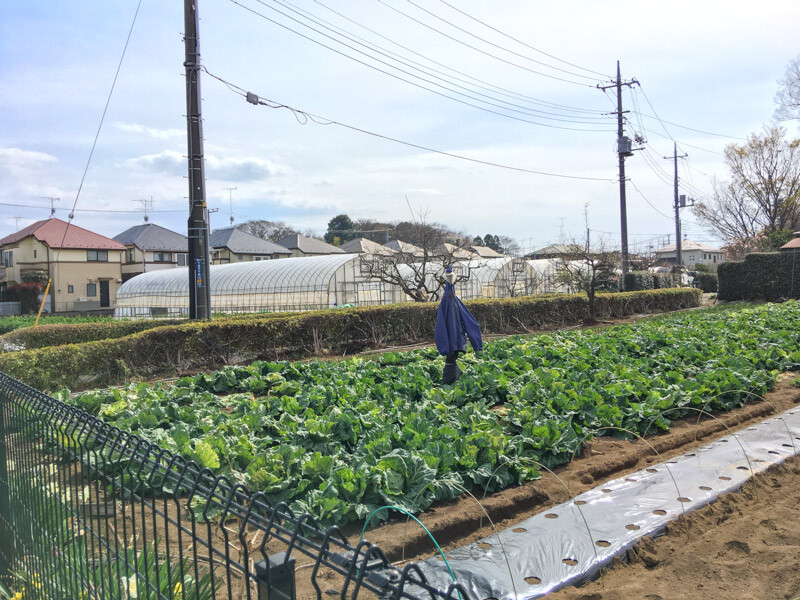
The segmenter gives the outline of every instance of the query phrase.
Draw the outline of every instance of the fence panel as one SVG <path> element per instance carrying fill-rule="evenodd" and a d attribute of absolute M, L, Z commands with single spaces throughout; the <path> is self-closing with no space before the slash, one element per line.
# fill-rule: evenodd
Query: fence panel
<path fill-rule="evenodd" d="M 412 562 L 399 569 L 391 565 L 381 549 L 361 540 L 354 547 L 336 526 L 323 531 L 309 514 L 296 515 L 286 504 L 270 505 L 262 493 L 251 494 L 245 487 L 82 412 L 0 373 L 0 576 L 12 572 L 16 589 L 24 585 L 24 599 L 75 600 L 103 599 L 180 600 L 242 599 L 289 600 L 296 598 L 321 598 L 324 594 L 354 598 L 361 597 L 469 599 L 464 587 L 454 584 L 447 590 L 434 589 Z"/>

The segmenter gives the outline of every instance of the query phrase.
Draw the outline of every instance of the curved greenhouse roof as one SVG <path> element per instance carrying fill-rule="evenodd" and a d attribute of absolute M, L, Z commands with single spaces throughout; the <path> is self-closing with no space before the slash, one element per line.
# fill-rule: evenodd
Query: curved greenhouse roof
<path fill-rule="evenodd" d="M 263 261 L 256 261 L 210 266 L 211 295 L 230 294 L 267 293 L 326 290 L 337 270 L 345 264 L 358 259 L 358 254 L 338 254 L 311 257 L 287 258 Z M 144 273 L 125 282 L 117 291 L 117 301 L 140 296 L 188 296 L 189 279 L 188 268 L 171 269 Z"/>

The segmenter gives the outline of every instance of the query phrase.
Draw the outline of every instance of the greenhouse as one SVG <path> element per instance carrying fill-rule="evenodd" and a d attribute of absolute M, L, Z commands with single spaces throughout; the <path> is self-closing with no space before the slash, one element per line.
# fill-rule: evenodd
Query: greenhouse
<path fill-rule="evenodd" d="M 348 305 L 360 306 L 401 302 L 407 299 L 398 286 L 366 278 L 362 275 L 361 258 L 354 254 L 331 255 L 258 261 L 211 266 L 210 279 L 212 313 L 243 313 L 305 311 Z M 155 318 L 188 316 L 189 307 L 189 276 L 186 267 L 141 274 L 124 283 L 117 292 L 115 318 Z"/>
<path fill-rule="evenodd" d="M 460 276 L 468 275 L 468 279 L 462 281 L 456 285 L 456 292 L 462 300 L 486 298 L 499 298 L 516 297 L 534 294 L 539 291 L 539 277 L 535 270 L 525 260 L 518 258 L 505 257 L 474 260 L 453 265 L 453 270 Z"/>

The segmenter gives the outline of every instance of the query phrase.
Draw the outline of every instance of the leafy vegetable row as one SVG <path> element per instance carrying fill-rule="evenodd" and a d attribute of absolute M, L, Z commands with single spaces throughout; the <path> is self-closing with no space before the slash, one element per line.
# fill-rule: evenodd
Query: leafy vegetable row
<path fill-rule="evenodd" d="M 717 410 L 734 408 L 768 391 L 781 371 L 800 369 L 800 303 L 794 302 L 714 312 L 703 311 L 595 331 L 571 331 L 527 339 L 515 337 L 489 343 L 481 354 L 466 354 L 460 359 L 464 374 L 454 387 L 438 385 L 444 360 L 431 349 L 331 362 L 260 362 L 184 378 L 173 384 L 133 384 L 125 388 L 84 393 L 68 400 L 105 420 L 266 493 L 273 502 L 286 501 L 297 511 L 309 511 L 327 524 L 361 519 L 378 506 L 389 504 L 419 513 L 435 501 L 453 499 L 466 489 L 495 490 L 538 477 L 540 464 L 550 468 L 568 461 L 588 436 L 611 434 L 610 426 L 639 433 L 668 428 L 671 420 L 687 412 L 674 409 L 691 406 Z"/>

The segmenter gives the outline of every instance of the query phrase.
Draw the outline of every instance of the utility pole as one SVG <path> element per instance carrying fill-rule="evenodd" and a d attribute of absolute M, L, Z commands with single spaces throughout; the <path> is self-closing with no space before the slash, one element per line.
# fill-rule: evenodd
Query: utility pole
<path fill-rule="evenodd" d="M 229 214 L 231 226 L 232 224 L 233 226 L 234 218 L 232 211 L 232 191 L 235 191 L 239 188 L 235 187 L 227 187 L 222 189 L 229 191 L 229 205 L 230 215 Z"/>
<path fill-rule="evenodd" d="M 200 83 L 199 19 L 197 7 L 199 0 L 184 0 L 185 31 L 184 36 L 187 115 L 188 168 L 190 215 L 188 220 L 189 296 L 189 319 L 210 319 L 211 310 L 209 271 L 209 233 L 205 186 Z"/>
<path fill-rule="evenodd" d="M 625 158 L 633 155 L 631 140 L 624 135 L 624 113 L 630 111 L 623 111 L 622 104 L 622 86 L 630 87 L 639 82 L 634 79 L 624 83 L 621 78 L 619 61 L 617 61 L 617 70 L 616 81 L 607 86 L 596 85 L 598 89 L 605 90 L 611 88 L 616 88 L 617 98 L 617 111 L 611 114 L 617 114 L 618 126 L 618 136 L 617 141 L 619 169 L 621 236 L 622 273 L 627 274 L 629 267 L 627 228 L 626 188 L 625 167 Z"/>
<path fill-rule="evenodd" d="M 682 265 L 682 251 L 681 228 L 679 209 L 686 207 L 686 200 L 684 195 L 682 201 L 679 197 L 678 159 L 688 157 L 687 153 L 679 156 L 677 152 L 677 144 L 675 141 L 674 146 L 674 152 L 672 157 L 666 156 L 662 158 L 669 160 L 674 160 L 674 204 L 675 224 L 676 246 L 676 266 L 679 267 Z"/>

